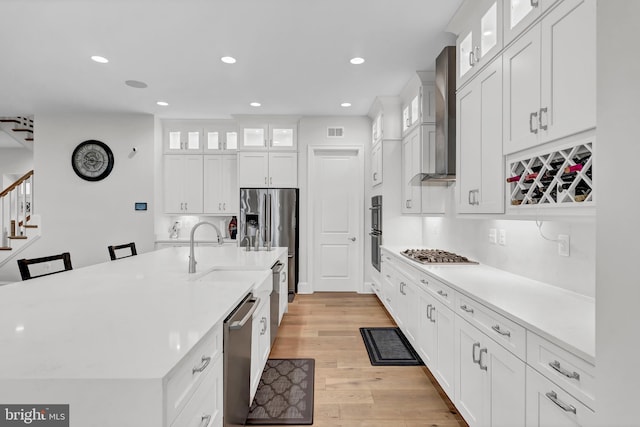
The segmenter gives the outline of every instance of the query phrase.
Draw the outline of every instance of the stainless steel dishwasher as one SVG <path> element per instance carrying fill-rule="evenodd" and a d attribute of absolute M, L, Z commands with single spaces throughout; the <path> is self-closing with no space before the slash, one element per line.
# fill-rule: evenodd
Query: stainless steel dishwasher
<path fill-rule="evenodd" d="M 270 336 L 271 346 L 274 342 L 278 332 L 280 313 L 280 284 L 282 280 L 282 275 L 286 274 L 284 271 L 284 266 L 281 262 L 277 262 L 272 266 L 273 279 L 273 287 L 270 298 Z"/>
<path fill-rule="evenodd" d="M 223 411 L 224 427 L 244 426 L 250 406 L 249 398 L 250 394 L 252 324 L 252 316 L 259 304 L 259 299 L 254 297 L 250 292 L 224 321 L 223 344 L 223 364 L 224 368 L 223 379 L 223 397 L 224 407 Z"/>

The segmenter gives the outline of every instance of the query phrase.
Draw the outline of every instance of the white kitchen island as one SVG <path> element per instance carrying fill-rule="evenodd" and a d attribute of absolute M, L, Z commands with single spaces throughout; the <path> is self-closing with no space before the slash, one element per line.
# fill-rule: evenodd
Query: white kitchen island
<path fill-rule="evenodd" d="M 70 404 L 70 425 L 76 427 L 150 427 L 186 425 L 183 414 L 197 409 L 200 389 L 210 392 L 212 409 L 218 411 L 207 425 L 221 425 L 222 354 L 222 322 L 254 287 L 271 281 L 271 266 L 279 259 L 286 256 L 286 248 L 275 248 L 271 251 L 246 252 L 238 247 L 196 247 L 197 273 L 188 275 L 188 248 L 170 248 L 0 287 L 0 404 Z M 202 372 L 191 371 L 209 354 L 210 369 Z"/>

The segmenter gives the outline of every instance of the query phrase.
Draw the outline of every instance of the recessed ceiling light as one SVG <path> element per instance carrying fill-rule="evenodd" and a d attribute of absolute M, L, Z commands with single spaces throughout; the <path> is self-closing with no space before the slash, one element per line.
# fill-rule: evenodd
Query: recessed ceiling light
<path fill-rule="evenodd" d="M 260 107 L 261 105 L 261 103 L 257 102 L 252 102 L 251 101 L 250 106 L 255 107 Z"/>
<path fill-rule="evenodd" d="M 156 104 L 160 106 L 168 106 L 169 104 L 167 102 L 163 101 L 157 101 Z"/>
<path fill-rule="evenodd" d="M 350 107 L 352 104 L 348 102 L 344 102 L 340 104 L 342 108 L 343 107 Z"/>
<path fill-rule="evenodd" d="M 109 61 L 108 59 L 101 56 L 91 56 L 91 58 L 94 62 L 101 63 L 108 63 Z"/>
<path fill-rule="evenodd" d="M 355 57 L 350 60 L 351 65 L 352 64 L 357 65 L 363 64 L 365 62 L 364 58 L 359 57 Z"/>
<path fill-rule="evenodd" d="M 124 83 L 128 86 L 135 88 L 146 88 L 149 86 L 145 83 L 140 81 L 132 80 L 128 80 Z"/>
<path fill-rule="evenodd" d="M 228 64 L 232 64 L 236 63 L 236 59 L 233 57 L 229 56 L 225 56 L 221 58 L 221 61 Z"/>

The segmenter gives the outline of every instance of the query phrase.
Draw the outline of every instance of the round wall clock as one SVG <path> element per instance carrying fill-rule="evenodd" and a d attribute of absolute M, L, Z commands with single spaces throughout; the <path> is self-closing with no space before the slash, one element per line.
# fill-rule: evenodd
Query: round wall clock
<path fill-rule="evenodd" d="M 112 151 L 107 145 L 100 141 L 94 140 L 88 140 L 79 144 L 74 150 L 71 159 L 73 169 L 80 178 L 90 181 L 98 181 L 107 177 L 112 171 L 114 163 L 114 157 Z"/>

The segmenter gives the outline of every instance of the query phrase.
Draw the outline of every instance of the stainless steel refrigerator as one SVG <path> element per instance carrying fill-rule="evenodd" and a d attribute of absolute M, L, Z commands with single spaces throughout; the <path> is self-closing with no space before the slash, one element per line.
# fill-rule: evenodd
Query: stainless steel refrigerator
<path fill-rule="evenodd" d="M 240 188 L 240 213 L 238 234 L 241 248 L 251 244 L 251 251 L 258 245 L 262 251 L 274 247 L 288 247 L 288 284 L 289 300 L 291 301 L 297 292 L 298 274 L 298 247 L 299 243 L 298 232 L 299 192 L 298 188 Z"/>

